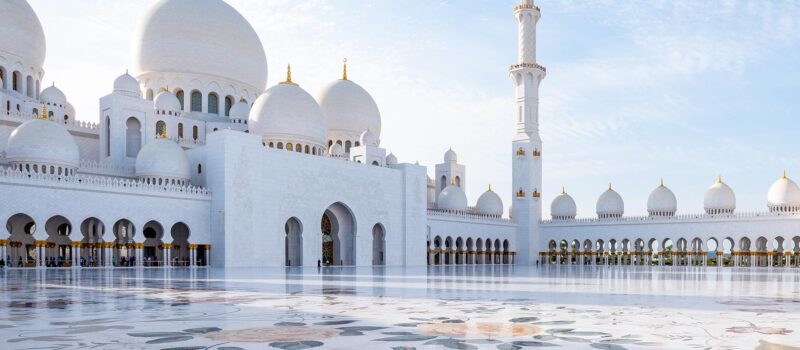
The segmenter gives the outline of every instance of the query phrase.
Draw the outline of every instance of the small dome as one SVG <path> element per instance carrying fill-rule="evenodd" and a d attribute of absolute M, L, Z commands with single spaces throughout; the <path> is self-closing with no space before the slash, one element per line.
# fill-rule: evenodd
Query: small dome
<path fill-rule="evenodd" d="M 223 0 L 161 0 L 152 6 L 142 19 L 134 35 L 132 51 L 133 70 L 136 74 L 153 73 L 185 73 L 186 77 L 199 76 L 209 80 L 217 80 L 221 77 L 239 83 L 236 87 L 258 93 L 266 87 L 267 77 L 267 61 L 262 42 L 249 22 L 235 9 Z"/>
<path fill-rule="evenodd" d="M 677 199 L 672 191 L 664 185 L 663 180 L 658 187 L 652 191 L 648 198 L 647 207 L 648 213 L 652 216 L 673 216 L 677 210 Z"/>
<path fill-rule="evenodd" d="M 437 201 L 437 209 L 449 210 L 462 211 L 467 209 L 468 203 L 466 195 L 461 188 L 453 184 L 451 184 L 445 188 L 439 193 Z"/>
<path fill-rule="evenodd" d="M 138 81 L 134 77 L 130 75 L 126 72 L 125 74 L 121 75 L 115 79 L 114 83 L 113 92 L 118 93 L 129 96 L 136 97 L 140 97 L 140 89 Z"/>
<path fill-rule="evenodd" d="M 64 93 L 58 88 L 53 85 L 41 91 L 40 96 L 40 100 L 45 103 L 47 103 L 51 105 L 62 106 L 67 103 L 67 99 Z"/>
<path fill-rule="evenodd" d="M 344 155 L 344 148 L 339 144 L 334 143 L 328 150 L 328 155 L 332 157 L 343 157 Z"/>
<path fill-rule="evenodd" d="M 385 161 L 387 166 L 396 165 L 398 164 L 398 160 L 396 156 L 392 153 L 391 152 L 388 156 L 387 154 Z"/>
<path fill-rule="evenodd" d="M 67 102 L 65 106 L 65 110 L 66 114 L 70 117 L 70 120 L 75 120 L 76 114 L 76 112 L 74 107 L 71 103 Z"/>
<path fill-rule="evenodd" d="M 324 87 L 318 94 L 318 100 L 330 132 L 338 132 L 349 134 L 354 138 L 365 130 L 370 130 L 374 133 L 376 138 L 380 138 L 381 128 L 381 116 L 377 104 L 366 90 L 351 80 L 341 79 L 333 82 Z"/>
<path fill-rule="evenodd" d="M 502 216 L 504 207 L 502 200 L 499 195 L 492 191 L 491 186 L 490 188 L 480 196 L 476 204 L 475 209 L 477 213 L 482 214 L 496 216 Z"/>
<path fill-rule="evenodd" d="M 22 60 L 22 66 L 34 66 L 34 69 L 41 70 L 45 60 L 46 52 L 46 41 L 43 29 L 36 13 L 26 1 L 20 0 L 14 1 L 0 1 L 0 14 L 3 14 L 3 19 L 0 23 L 0 57 L 4 57 L 10 62 L 18 60 L 7 56 L 15 56 Z"/>
<path fill-rule="evenodd" d="M 783 177 L 776 181 L 770 188 L 768 194 L 768 207 L 771 212 L 789 212 L 800 211 L 800 189 L 796 183 L 787 177 L 785 173 L 784 173 Z"/>
<path fill-rule="evenodd" d="M 62 124 L 39 119 L 24 122 L 13 130 L 7 141 L 6 152 L 6 158 L 11 163 L 28 164 L 43 164 L 73 168 L 78 168 L 80 161 L 80 155 L 78 146 L 75 140 Z"/>
<path fill-rule="evenodd" d="M 566 220 L 575 218 L 577 214 L 577 209 L 576 204 L 573 198 L 569 195 L 562 189 L 562 192 L 556 197 L 554 199 L 551 204 L 551 215 L 554 220 Z"/>
<path fill-rule="evenodd" d="M 457 154 L 450 148 L 444 155 L 444 161 L 447 162 L 457 162 Z"/>
<path fill-rule="evenodd" d="M 190 179 L 190 166 L 188 158 L 185 151 L 176 143 L 167 139 L 154 139 L 146 144 L 139 152 L 136 158 L 135 164 L 136 176 L 142 178 L 149 178 L 175 180 L 179 180 L 184 181 Z"/>
<path fill-rule="evenodd" d="M 596 206 L 596 212 L 599 218 L 611 218 L 624 216 L 624 202 L 621 196 L 609 186 L 608 190 L 602 193 L 598 199 Z"/>
<path fill-rule="evenodd" d="M 361 145 L 374 147 L 378 147 L 379 145 L 379 141 L 375 135 L 371 130 L 367 129 L 361 133 L 359 140 Z"/>
<path fill-rule="evenodd" d="M 270 88 L 257 98 L 250 113 L 250 132 L 261 136 L 265 139 L 309 143 L 321 146 L 325 144 L 327 133 L 325 121 L 319 106 L 312 96 L 298 86 L 292 83 L 281 83 Z"/>
<path fill-rule="evenodd" d="M 182 110 L 180 101 L 178 99 L 175 95 L 168 91 L 161 91 L 154 99 L 154 109 L 161 111 L 170 111 L 177 112 Z"/>
<path fill-rule="evenodd" d="M 733 190 L 728 185 L 724 183 L 720 177 L 714 184 L 707 189 L 704 196 L 704 208 L 707 214 L 733 213 L 736 207 L 736 198 Z"/>
<path fill-rule="evenodd" d="M 232 106 L 229 112 L 229 117 L 239 119 L 247 119 L 249 116 L 251 110 L 250 105 L 243 100 L 241 100 Z"/>

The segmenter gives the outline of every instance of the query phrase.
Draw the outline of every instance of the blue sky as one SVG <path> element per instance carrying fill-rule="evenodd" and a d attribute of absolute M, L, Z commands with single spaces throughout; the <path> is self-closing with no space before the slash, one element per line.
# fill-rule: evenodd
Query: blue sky
<path fill-rule="evenodd" d="M 548 76 L 542 84 L 540 114 L 544 153 L 544 201 L 547 215 L 550 201 L 563 185 L 578 203 L 579 217 L 593 216 L 596 198 L 611 181 L 626 201 L 627 215 L 644 215 L 647 196 L 662 177 L 679 199 L 679 213 L 702 212 L 702 195 L 719 174 L 736 191 L 739 211 L 765 210 L 767 189 L 786 170 L 800 178 L 800 126 L 800 1 L 537 1 L 543 12 L 538 28 L 538 60 L 548 68 Z M 380 106 L 383 117 L 382 144 L 404 161 L 428 165 L 430 174 L 448 147 L 453 147 L 468 170 L 468 197 L 474 201 L 489 184 L 510 204 L 510 141 L 514 128 L 514 94 L 506 68 L 516 60 L 517 28 L 512 16 L 513 0 L 429 1 L 281 0 L 261 1 L 230 0 L 252 24 L 264 43 L 270 68 L 269 85 L 283 80 L 285 64 L 293 65 L 293 80 L 312 93 L 339 76 L 342 57 L 348 57 L 349 77 L 369 90 Z M 79 119 L 97 121 L 97 98 L 110 92 L 112 80 L 130 65 L 130 38 L 141 17 L 153 0 L 121 1 L 81 0 L 30 0 L 44 26 L 48 42 L 45 83 L 56 81 L 76 107 Z"/>

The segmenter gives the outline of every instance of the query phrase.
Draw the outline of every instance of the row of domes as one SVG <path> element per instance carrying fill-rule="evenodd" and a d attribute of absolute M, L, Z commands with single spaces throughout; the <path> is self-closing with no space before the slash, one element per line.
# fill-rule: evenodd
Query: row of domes
<path fill-rule="evenodd" d="M 768 209 L 772 212 L 795 212 L 800 211 L 800 187 L 785 174 L 771 186 L 768 193 Z M 733 213 L 736 207 L 736 196 L 731 187 L 724 183 L 720 177 L 713 185 L 708 188 L 704 195 L 704 210 L 711 215 Z M 653 190 L 648 197 L 647 206 L 648 214 L 652 216 L 673 216 L 677 211 L 677 199 L 675 195 L 663 182 Z M 601 219 L 622 217 L 624 213 L 624 202 L 621 196 L 609 186 L 610 187 L 599 196 L 596 206 L 596 214 Z M 577 214 L 577 207 L 573 198 L 563 190 L 551 203 L 551 217 L 556 220 L 565 220 L 574 219 Z"/>
<path fill-rule="evenodd" d="M 462 188 L 453 183 L 451 183 L 438 194 L 436 205 L 437 209 L 451 211 L 463 212 L 469 210 L 467 197 Z M 488 215 L 498 217 L 502 216 L 504 207 L 502 200 L 499 195 L 492 190 L 490 186 L 478 199 L 474 208 L 474 214 Z"/>

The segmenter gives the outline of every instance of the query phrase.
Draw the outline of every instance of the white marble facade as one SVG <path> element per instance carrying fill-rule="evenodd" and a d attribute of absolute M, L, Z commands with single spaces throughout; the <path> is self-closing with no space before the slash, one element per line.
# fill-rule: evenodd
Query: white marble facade
<path fill-rule="evenodd" d="M 314 96 L 292 79 L 290 66 L 283 82 L 267 88 L 267 56 L 256 32 L 233 7 L 221 0 L 163 0 L 152 6 L 134 34 L 132 70 L 109 82 L 109 93 L 99 99 L 98 123 L 79 121 L 65 93 L 55 86 L 44 87 L 45 35 L 34 11 L 25 0 L 0 1 L 0 13 L 13 14 L 0 24 L 0 184 L 5 200 L 0 203 L 0 220 L 6 223 L 6 231 L 0 231 L 0 258 L 10 266 L 123 266 L 206 265 L 232 267 L 262 266 L 479 264 L 592 263 L 664 264 L 669 254 L 669 264 L 710 264 L 709 254 L 719 255 L 728 240 L 729 264 L 744 266 L 769 264 L 796 265 L 800 260 L 800 188 L 785 175 L 770 189 L 768 213 L 735 214 L 735 194 L 720 180 L 706 194 L 706 214 L 676 216 L 677 200 L 669 189 L 660 185 L 651 196 L 648 218 L 625 217 L 622 197 L 609 189 L 598 202 L 598 219 L 576 219 L 574 199 L 563 192 L 551 204 L 552 220 L 542 218 L 542 141 L 539 135 L 539 87 L 547 72 L 536 60 L 536 26 L 542 11 L 529 0 L 522 0 L 513 12 L 519 28 L 519 60 L 508 69 L 516 97 L 516 132 L 511 142 L 512 203 L 504 203 L 490 187 L 472 205 L 465 194 L 467 171 L 454 150 L 448 150 L 429 178 L 425 166 L 400 162 L 382 146 L 380 109 L 366 90 L 348 77 L 346 64 L 340 77 Z"/>

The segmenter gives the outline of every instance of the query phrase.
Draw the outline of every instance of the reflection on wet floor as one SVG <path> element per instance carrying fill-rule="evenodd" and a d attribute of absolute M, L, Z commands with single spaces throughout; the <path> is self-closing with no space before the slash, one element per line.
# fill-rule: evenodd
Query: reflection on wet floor
<path fill-rule="evenodd" d="M 744 269 L 577 266 L 543 268 L 483 265 L 406 268 L 173 269 L 107 269 L 0 270 L 0 348 L 19 349 L 49 348 L 258 349 L 520 349 L 542 347 L 618 349 L 739 348 L 789 349 L 800 342 L 800 273 L 797 269 Z"/>

